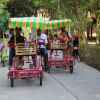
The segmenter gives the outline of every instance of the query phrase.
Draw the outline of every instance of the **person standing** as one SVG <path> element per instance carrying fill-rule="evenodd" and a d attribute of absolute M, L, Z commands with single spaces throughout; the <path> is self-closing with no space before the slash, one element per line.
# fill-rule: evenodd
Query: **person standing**
<path fill-rule="evenodd" d="M 23 43 L 24 44 L 25 43 L 25 39 L 23 35 L 22 30 L 21 28 L 16 28 L 16 34 L 15 38 L 16 40 L 16 44 L 19 43 Z"/>
<path fill-rule="evenodd" d="M 48 52 L 46 46 L 48 42 L 47 37 L 47 30 L 46 30 L 42 32 L 39 39 L 39 43 L 40 53 L 44 60 L 44 63 L 45 71 L 49 70 L 48 69 L 48 63 L 47 65 L 48 59 Z"/>
<path fill-rule="evenodd" d="M 80 60 L 79 55 L 79 36 L 75 35 L 73 41 L 73 56 L 79 61 Z"/>
<path fill-rule="evenodd" d="M 20 43 L 24 43 L 24 37 L 20 34 L 22 33 L 21 28 L 16 28 L 15 31 L 15 35 L 14 33 L 14 29 L 10 29 L 10 33 L 11 31 L 8 43 L 9 47 L 9 67 L 11 67 L 13 63 L 13 59 L 15 56 L 15 44 Z"/>
<path fill-rule="evenodd" d="M 14 33 L 14 29 L 10 29 L 9 38 L 8 44 L 9 46 L 9 67 L 11 67 L 13 62 L 13 59 L 15 55 L 15 46 Z"/>

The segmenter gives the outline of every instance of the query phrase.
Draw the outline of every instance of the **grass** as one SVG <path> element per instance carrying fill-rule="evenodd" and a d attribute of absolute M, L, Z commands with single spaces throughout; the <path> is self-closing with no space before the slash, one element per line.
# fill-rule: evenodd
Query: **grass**
<path fill-rule="evenodd" d="M 83 46 L 81 46 L 80 51 L 80 55 L 81 61 L 82 61 L 91 66 L 99 70 L 100 70 L 100 46 L 96 45 L 89 45 L 85 47 Z"/>

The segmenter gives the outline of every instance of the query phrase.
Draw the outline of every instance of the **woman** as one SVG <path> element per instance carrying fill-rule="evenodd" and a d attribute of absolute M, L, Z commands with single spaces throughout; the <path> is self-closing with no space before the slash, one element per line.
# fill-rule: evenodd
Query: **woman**
<path fill-rule="evenodd" d="M 60 32 L 59 38 L 61 43 L 66 43 L 68 40 L 69 36 L 68 36 L 68 32 L 66 32 L 65 28 L 63 27 L 63 28 L 61 28 L 61 32 Z M 66 33 L 67 33 L 67 34 Z"/>
<path fill-rule="evenodd" d="M 79 60 L 79 37 L 76 35 L 75 34 L 73 41 L 73 56 L 77 59 Z"/>

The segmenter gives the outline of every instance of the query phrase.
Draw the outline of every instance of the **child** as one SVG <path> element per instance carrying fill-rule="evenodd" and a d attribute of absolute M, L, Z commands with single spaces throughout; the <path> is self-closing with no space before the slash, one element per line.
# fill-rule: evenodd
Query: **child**
<path fill-rule="evenodd" d="M 60 42 L 56 34 L 55 33 L 54 38 L 52 42 L 52 48 L 59 48 L 59 44 Z"/>

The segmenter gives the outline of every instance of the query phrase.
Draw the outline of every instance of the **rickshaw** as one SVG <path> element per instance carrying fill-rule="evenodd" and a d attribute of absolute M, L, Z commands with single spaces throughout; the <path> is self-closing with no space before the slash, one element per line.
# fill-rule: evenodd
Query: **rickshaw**
<path fill-rule="evenodd" d="M 67 43 L 62 43 L 60 42 L 53 44 L 52 40 L 50 39 L 49 43 L 49 47 L 48 60 L 48 72 L 50 72 L 50 70 L 52 67 L 59 68 L 64 68 L 64 70 L 65 70 L 69 69 L 70 73 L 73 73 L 73 65 L 74 59 L 72 55 L 73 54 L 67 54 L 65 53 L 68 49 Z M 57 20 L 49 21 L 47 24 L 48 29 L 52 30 L 62 28 L 60 27 L 64 27 L 68 26 L 70 28 L 69 24 L 71 23 L 71 20 L 66 19 L 64 20 Z M 55 51 L 55 52 L 52 57 L 52 52 Z M 72 49 L 71 47 L 70 51 Z"/>
<path fill-rule="evenodd" d="M 28 45 L 28 47 L 24 46 L 26 45 L 22 43 L 15 44 L 15 52 L 16 50 L 15 58 L 14 58 L 12 67 L 10 68 L 8 73 L 8 77 L 10 80 L 10 86 L 13 87 L 14 87 L 14 80 L 17 79 L 26 79 L 35 78 L 39 78 L 40 87 L 41 85 L 42 87 L 43 74 L 43 70 L 41 64 L 41 63 L 40 61 L 37 65 L 37 59 L 38 61 L 37 56 L 38 56 L 37 53 L 37 36 L 34 38 L 36 38 L 35 41 L 30 42 Z M 30 27 L 31 31 L 32 29 L 36 29 L 38 27 L 42 28 L 43 24 L 43 22 L 38 19 L 34 17 L 27 17 L 23 18 L 10 18 L 9 21 L 9 27 L 14 27 L 12 28 L 19 27 L 24 27 L 26 29 L 28 27 Z M 19 68 L 18 64 L 20 61 L 20 58 L 18 63 L 17 60 L 18 62 L 18 57 L 21 58 L 19 57 L 23 57 L 22 61 L 23 65 L 22 63 Z M 30 61 L 30 57 L 33 56 L 34 56 L 35 60 L 35 64 L 36 62 L 35 66 L 33 66 L 32 59 Z M 27 68 L 27 63 L 29 64 Z M 22 66 L 25 65 L 24 67 Z M 16 39 L 16 36 L 15 37 Z"/>

